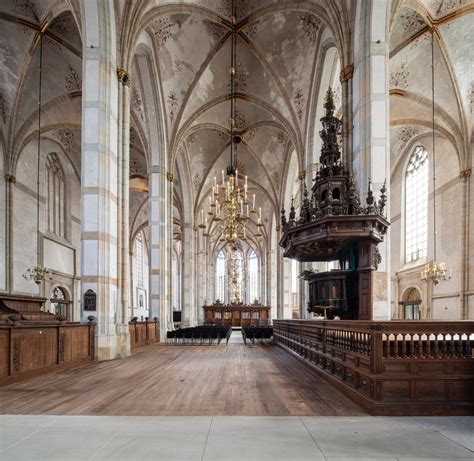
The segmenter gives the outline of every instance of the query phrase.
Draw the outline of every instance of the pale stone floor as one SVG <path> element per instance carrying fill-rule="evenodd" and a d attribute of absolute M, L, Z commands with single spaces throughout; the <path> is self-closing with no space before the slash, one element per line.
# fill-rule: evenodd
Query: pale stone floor
<path fill-rule="evenodd" d="M 280 460 L 285 461 L 308 460 L 437 460 L 474 459 L 474 417 L 284 417 L 118 417 L 104 416 L 16 416 L 0 415 L 0 460 L 137 460 Z"/>

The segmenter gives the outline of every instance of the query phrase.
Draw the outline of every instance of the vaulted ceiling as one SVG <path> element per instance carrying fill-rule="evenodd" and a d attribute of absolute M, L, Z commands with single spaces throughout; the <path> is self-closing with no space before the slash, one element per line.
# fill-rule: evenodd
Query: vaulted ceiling
<path fill-rule="evenodd" d="M 238 167 L 240 176 L 248 176 L 250 193 L 256 193 L 267 223 L 278 217 L 290 156 L 296 151 L 299 170 L 304 168 L 304 150 L 315 91 L 319 90 L 317 63 L 323 60 L 325 51 L 336 43 L 332 27 L 338 27 L 328 16 L 328 3 L 345 8 L 344 2 L 333 1 L 289 2 L 236 0 L 237 12 L 237 64 L 236 75 L 237 107 L 236 128 L 244 140 L 238 147 Z M 143 14 L 143 28 L 152 40 L 158 63 L 158 81 L 164 106 L 167 142 L 170 156 L 177 161 L 172 167 L 179 182 L 187 182 L 195 213 L 203 206 L 212 186 L 214 177 L 220 178 L 229 161 L 230 121 L 229 77 L 230 59 L 230 0 L 202 0 L 194 2 L 164 5 L 160 2 L 149 2 Z M 140 112 L 139 100 L 147 96 L 139 95 L 134 107 L 136 114 Z M 178 194 L 187 189 L 179 187 L 174 190 Z"/>
<path fill-rule="evenodd" d="M 431 47 L 431 28 L 435 26 L 434 43 L 436 125 L 438 134 L 449 140 L 458 156 L 458 168 L 464 168 L 469 157 L 469 147 L 472 134 L 472 117 L 474 82 L 473 64 L 474 60 L 474 0 L 400 0 L 395 2 L 391 23 L 390 50 L 391 130 L 392 158 L 392 170 L 397 167 L 403 148 L 413 138 L 431 131 L 432 122 Z"/>
<path fill-rule="evenodd" d="M 19 156 L 23 148 L 36 137 L 38 122 L 37 104 L 39 89 L 39 46 L 34 46 L 36 35 L 42 24 L 49 21 L 43 41 L 42 104 L 42 137 L 57 147 L 73 166 L 78 180 L 80 176 L 80 145 L 82 66 L 82 44 L 76 15 L 79 9 L 77 2 L 46 0 L 35 2 L 20 0 L 5 0 L 0 3 L 0 66 L 2 70 L 0 74 L 0 139 L 7 166 L 14 173 Z"/>

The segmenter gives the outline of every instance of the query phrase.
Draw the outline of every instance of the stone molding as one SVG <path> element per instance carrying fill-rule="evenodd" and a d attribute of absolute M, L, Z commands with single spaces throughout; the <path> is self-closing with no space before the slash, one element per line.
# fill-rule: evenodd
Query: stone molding
<path fill-rule="evenodd" d="M 460 172 L 460 179 L 466 179 L 470 177 L 472 169 L 470 168 L 466 169 L 465 169 L 461 171 Z"/>
<path fill-rule="evenodd" d="M 117 68 L 117 76 L 120 83 L 129 87 L 131 86 L 131 77 L 129 73 L 125 69 L 121 68 Z"/>
<path fill-rule="evenodd" d="M 354 70 L 354 66 L 353 64 L 349 64 L 343 68 L 340 72 L 340 82 L 342 83 L 352 79 Z"/>

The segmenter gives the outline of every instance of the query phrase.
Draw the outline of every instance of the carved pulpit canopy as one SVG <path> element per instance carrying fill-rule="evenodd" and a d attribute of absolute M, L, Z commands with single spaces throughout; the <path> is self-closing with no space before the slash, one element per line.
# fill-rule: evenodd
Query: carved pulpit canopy
<path fill-rule="evenodd" d="M 340 145 L 338 138 L 342 125 L 341 120 L 334 116 L 333 91 L 329 88 L 324 106 L 327 113 L 321 118 L 322 128 L 319 134 L 322 140 L 319 170 L 316 172 L 310 194 L 303 177 L 302 184 L 303 195 L 298 218 L 296 214 L 294 201 L 292 197 L 288 218 L 284 208 L 281 212 L 282 237 L 279 244 L 285 249 L 284 256 L 301 261 L 329 261 L 339 259 L 340 255 L 351 241 L 363 238 L 373 239 L 377 243 L 381 242 L 389 224 L 385 216 L 387 199 L 385 182 L 381 188 L 378 201 L 374 196 L 370 179 L 367 186 L 366 204 L 362 204 L 356 187 L 355 180 L 346 168 L 341 158 Z"/>

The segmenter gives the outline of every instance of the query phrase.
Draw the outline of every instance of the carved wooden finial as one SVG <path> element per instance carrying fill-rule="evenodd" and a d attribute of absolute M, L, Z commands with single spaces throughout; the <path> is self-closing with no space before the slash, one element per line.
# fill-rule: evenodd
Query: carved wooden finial
<path fill-rule="evenodd" d="M 326 94 L 326 102 L 333 102 L 334 98 L 334 93 L 331 86 L 329 86 L 329 87 Z"/>

